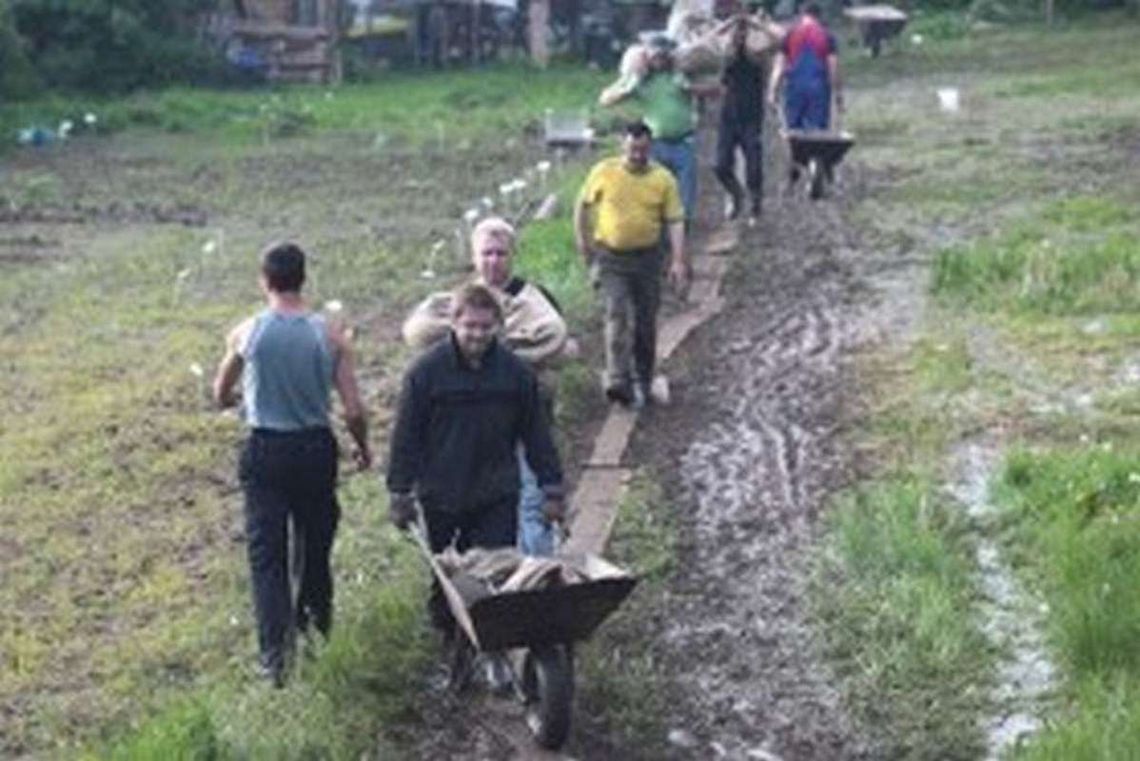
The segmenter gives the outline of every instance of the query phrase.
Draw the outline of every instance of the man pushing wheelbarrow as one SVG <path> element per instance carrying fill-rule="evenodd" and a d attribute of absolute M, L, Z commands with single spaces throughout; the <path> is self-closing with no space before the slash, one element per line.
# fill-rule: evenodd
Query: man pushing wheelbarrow
<path fill-rule="evenodd" d="M 853 142 L 850 136 L 834 129 L 836 114 L 842 112 L 844 105 L 836 39 L 822 22 L 820 7 L 816 0 L 808 0 L 802 7 L 801 15 L 788 32 L 773 64 L 768 94 L 768 105 L 782 114 L 783 132 L 788 141 L 792 159 L 788 184 L 794 186 L 802 174 L 808 173 L 811 198 L 822 196 L 824 186 L 832 181 L 833 170 Z M 777 106 L 777 92 L 782 82 L 785 86 L 783 108 Z"/>
<path fill-rule="evenodd" d="M 544 513 L 549 522 L 561 523 L 565 517 L 561 466 L 534 374 L 525 363 L 497 341 L 503 313 L 496 295 L 484 285 L 468 284 L 454 293 L 450 333 L 419 356 L 405 374 L 392 436 L 387 482 L 391 520 L 400 528 L 410 530 L 431 565 L 435 578 L 429 608 L 432 619 L 452 648 L 452 686 L 461 687 L 468 678 L 472 647 L 486 652 L 491 686 L 508 691 L 513 685 L 528 707 L 528 722 L 541 745 L 558 748 L 567 737 L 573 683 L 569 643 L 586 636 L 622 601 L 633 584 L 632 578 L 600 560 L 586 557 L 577 563 L 521 557 L 515 549 L 520 483 L 517 455 L 520 445 L 545 497 Z M 512 662 L 502 656 L 510 649 L 520 656 Z"/>

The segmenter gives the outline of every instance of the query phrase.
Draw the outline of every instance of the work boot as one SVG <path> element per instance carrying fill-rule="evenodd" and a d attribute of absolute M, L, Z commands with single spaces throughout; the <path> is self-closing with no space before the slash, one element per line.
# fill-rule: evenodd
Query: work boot
<path fill-rule="evenodd" d="M 725 207 L 725 216 L 727 220 L 732 221 L 738 219 L 742 211 L 743 203 L 743 199 L 739 191 L 730 191 L 726 198 Z"/>
<path fill-rule="evenodd" d="M 605 396 L 610 402 L 617 403 L 625 407 L 629 407 L 634 403 L 635 397 L 633 391 L 627 384 L 610 386 L 605 389 Z"/>
<path fill-rule="evenodd" d="M 282 689 L 286 686 L 287 676 L 286 660 L 283 653 L 272 653 L 261 657 L 258 666 L 258 675 L 275 689 Z"/>
<path fill-rule="evenodd" d="M 483 671 L 487 686 L 492 694 L 502 697 L 510 694 L 514 685 L 513 674 L 505 655 L 501 653 L 488 653 L 483 656 Z"/>

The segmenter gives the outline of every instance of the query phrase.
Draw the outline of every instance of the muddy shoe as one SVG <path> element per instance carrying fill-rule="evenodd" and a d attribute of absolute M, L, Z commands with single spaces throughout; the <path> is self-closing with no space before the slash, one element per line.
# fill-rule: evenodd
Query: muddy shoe
<path fill-rule="evenodd" d="M 620 385 L 616 386 L 611 386 L 605 389 L 605 395 L 608 401 L 628 407 L 633 404 L 635 398 L 632 390 L 629 386 Z"/>
<path fill-rule="evenodd" d="M 492 694 L 502 697 L 510 695 L 513 690 L 514 684 L 513 675 L 509 664 L 505 656 L 500 653 L 490 653 L 483 656 L 483 676 L 489 690 Z"/>

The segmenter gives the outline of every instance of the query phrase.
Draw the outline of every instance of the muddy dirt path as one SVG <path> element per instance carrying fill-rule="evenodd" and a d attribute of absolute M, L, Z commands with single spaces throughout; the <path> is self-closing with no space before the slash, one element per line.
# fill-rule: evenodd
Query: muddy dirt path
<path fill-rule="evenodd" d="M 867 343 L 904 337 L 922 310 L 916 268 L 865 250 L 844 216 L 862 191 L 861 169 L 851 169 L 843 196 L 820 204 L 791 198 L 768 204 L 763 222 L 750 232 L 728 277 L 726 312 L 691 338 L 688 350 L 669 372 L 677 400 L 672 407 L 654 410 L 639 428 L 629 460 L 671 477 L 681 535 L 680 571 L 646 632 L 659 632 L 649 644 L 671 673 L 680 697 L 668 718 L 669 741 L 676 758 L 790 759 L 859 759 L 875 757 L 874 749 L 846 719 L 833 680 L 821 662 L 804 603 L 809 553 L 826 496 L 850 479 L 853 464 L 839 448 L 838 437 L 845 419 L 844 402 L 856 391 L 848 360 L 852 352 Z"/>

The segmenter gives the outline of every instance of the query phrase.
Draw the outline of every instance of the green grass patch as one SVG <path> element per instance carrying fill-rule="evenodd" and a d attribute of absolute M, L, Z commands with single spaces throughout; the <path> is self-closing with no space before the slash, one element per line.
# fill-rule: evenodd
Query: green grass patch
<path fill-rule="evenodd" d="M 36 125 L 54 129 L 66 118 L 83 130 L 86 113 L 96 115 L 96 131 L 109 132 L 132 128 L 155 129 L 170 132 L 209 132 L 228 140 L 245 143 L 327 131 L 365 132 L 408 141 L 416 145 L 508 137 L 524 127 L 538 128 L 545 109 L 582 109 L 584 92 L 595 92 L 604 84 L 607 74 L 578 66 L 556 66 L 540 75 L 524 64 L 504 64 L 472 70 L 457 70 L 441 73 L 395 73 L 375 82 L 334 87 L 302 86 L 229 91 L 183 88 L 137 93 L 124 98 L 50 97 L 0 106 L 0 144 L 14 140 L 19 129 Z M 455 114 L 462 114 L 462 123 L 456 123 Z"/>
<path fill-rule="evenodd" d="M 1140 450 L 1134 442 L 1118 449 L 1107 443 L 1090 442 L 1086 447 L 1039 452 L 1019 451 L 1010 454 L 994 494 L 1007 512 L 1013 553 L 1025 578 L 1041 590 L 1050 608 L 1049 630 L 1053 647 L 1066 675 L 1065 693 L 1071 706 L 1017 757 L 1031 759 L 1131 759 L 1140 737 L 1140 712 L 1136 710 L 1140 655 L 1134 645 L 1140 637 L 1140 590 L 1135 583 L 1140 573 Z"/>
<path fill-rule="evenodd" d="M 1042 214 L 994 237 L 963 246 L 956 246 L 939 252 L 934 265 L 932 288 L 937 295 L 954 299 L 982 309 L 1062 315 L 1140 311 L 1140 240 L 1135 213 L 1109 200 L 1100 198 L 1071 198 L 1049 206 Z"/>
<path fill-rule="evenodd" d="M 919 759 L 976 759 L 984 747 L 976 718 L 984 708 L 993 660 L 987 641 L 969 612 L 975 596 L 969 529 L 959 508 L 940 496 L 932 484 L 923 479 L 900 479 L 864 486 L 840 499 L 828 519 L 828 532 L 813 581 L 814 613 L 823 624 L 828 654 L 841 677 L 856 715 L 877 735 L 892 757 Z"/>
<path fill-rule="evenodd" d="M 606 556 L 636 574 L 641 579 L 632 596 L 580 651 L 581 676 L 578 714 L 600 717 L 593 734 L 605 736 L 606 741 L 633 759 L 661 759 L 667 755 L 666 730 L 662 723 L 672 687 L 666 675 L 666 667 L 644 643 L 651 634 L 645 630 L 645 622 L 653 616 L 663 586 L 675 569 L 677 540 L 674 517 L 661 485 L 650 473 L 639 471 L 625 489 Z"/>

